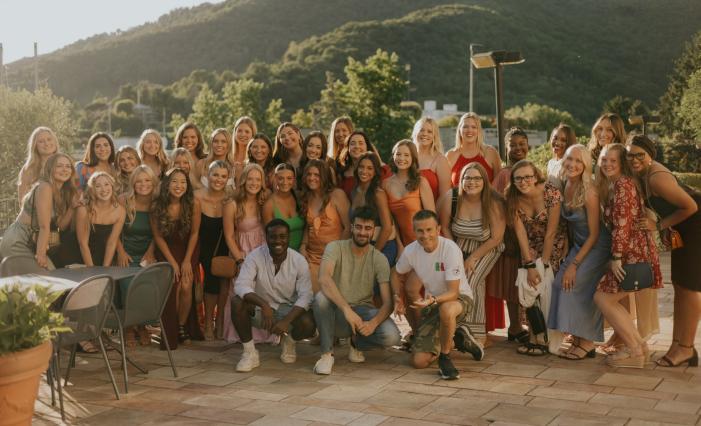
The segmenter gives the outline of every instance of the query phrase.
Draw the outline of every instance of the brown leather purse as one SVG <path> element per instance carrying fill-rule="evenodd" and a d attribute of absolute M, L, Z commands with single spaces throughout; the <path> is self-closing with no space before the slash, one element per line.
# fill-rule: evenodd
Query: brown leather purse
<path fill-rule="evenodd" d="M 236 262 L 232 257 L 227 255 L 228 256 L 214 256 L 211 261 L 210 268 L 212 275 L 222 278 L 231 279 L 237 275 L 238 270 L 238 266 Z M 218 241 L 214 251 L 215 255 L 217 253 L 222 239 L 222 235 L 221 232 Z"/>

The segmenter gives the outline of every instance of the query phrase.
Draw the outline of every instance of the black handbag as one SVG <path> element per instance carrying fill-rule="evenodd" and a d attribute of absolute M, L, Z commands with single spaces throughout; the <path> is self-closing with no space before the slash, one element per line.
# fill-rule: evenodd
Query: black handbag
<path fill-rule="evenodd" d="M 644 262 L 622 265 L 625 272 L 624 280 L 620 282 L 620 286 L 623 291 L 632 292 L 652 287 L 653 279 L 653 273 L 650 263 Z"/>
<path fill-rule="evenodd" d="M 530 307 L 526 308 L 526 316 L 529 326 L 532 335 L 544 333 L 546 344 L 547 342 L 547 325 L 542 311 L 540 308 L 540 296 L 538 296 L 535 303 Z"/>

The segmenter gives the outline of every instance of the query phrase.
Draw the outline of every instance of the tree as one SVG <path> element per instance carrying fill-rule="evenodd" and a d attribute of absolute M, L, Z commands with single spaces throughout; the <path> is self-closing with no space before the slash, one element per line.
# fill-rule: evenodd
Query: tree
<path fill-rule="evenodd" d="M 675 63 L 675 67 L 670 76 L 670 81 L 666 93 L 661 97 L 659 105 L 659 112 L 661 117 L 660 130 L 667 136 L 672 136 L 676 133 L 681 133 L 683 137 L 689 138 L 694 136 L 694 130 L 688 126 L 687 119 L 685 115 L 679 113 L 679 109 L 685 92 L 689 86 L 689 82 L 691 75 L 701 68 L 701 30 L 686 45 L 682 54 Z"/>
<path fill-rule="evenodd" d="M 400 65 L 398 55 L 378 49 L 375 54 L 362 62 L 349 57 L 345 70 L 346 82 L 334 79 L 328 72 L 326 86 L 320 93 L 320 100 L 314 103 L 307 114 L 299 112 L 295 116 L 308 122 L 310 117 L 315 128 L 327 128 L 333 119 L 342 115 L 349 115 L 353 120 L 356 127 L 365 131 L 385 159 L 392 147 L 398 140 L 408 137 L 412 125 L 413 111 L 401 109 L 402 98 L 408 88 L 404 68 Z"/>
<path fill-rule="evenodd" d="M 681 119 L 683 119 L 687 128 L 697 139 L 701 139 L 701 68 L 691 75 L 688 81 L 688 86 L 682 97 L 679 108 L 679 114 Z"/>
<path fill-rule="evenodd" d="M 513 107 L 507 110 L 504 115 L 509 125 L 514 125 L 526 128 L 532 130 L 544 130 L 549 132 L 562 122 L 573 127 L 576 133 L 580 134 L 585 131 L 583 125 L 575 119 L 569 112 L 560 110 L 547 105 L 528 103 L 526 105 Z"/>
<path fill-rule="evenodd" d="M 0 158 L 0 167 L 3 171 L 0 175 L 0 199 L 16 198 L 17 190 L 16 186 L 18 173 L 26 158 L 27 152 L 27 140 L 33 130 L 40 126 L 46 126 L 52 129 L 56 133 L 60 149 L 66 152 L 71 152 L 78 143 L 77 134 L 77 118 L 75 114 L 73 105 L 64 99 L 56 96 L 48 88 L 42 88 L 33 93 L 25 90 L 14 91 L 0 85 L 0 148 L 3 154 Z"/>

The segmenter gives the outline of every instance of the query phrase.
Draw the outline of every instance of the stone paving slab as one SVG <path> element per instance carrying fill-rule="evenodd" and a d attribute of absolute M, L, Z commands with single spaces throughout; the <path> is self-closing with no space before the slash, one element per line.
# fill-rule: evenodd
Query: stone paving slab
<path fill-rule="evenodd" d="M 174 351 L 179 377 L 174 377 L 166 355 L 154 345 L 137 349 L 130 355 L 149 370 L 148 375 L 129 368 L 130 392 L 116 401 L 100 356 L 80 355 L 66 391 L 66 408 L 70 424 L 109 425 L 193 425 L 245 424 L 261 426 L 334 425 L 516 425 L 620 425 L 701 424 L 701 371 L 697 368 L 664 369 L 651 363 L 642 370 L 608 368 L 603 356 L 576 362 L 564 360 L 555 356 L 527 357 L 516 354 L 516 345 L 505 340 L 505 329 L 496 333 L 483 361 L 476 362 L 466 355 L 455 353 L 452 358 L 462 377 L 454 382 L 439 379 L 436 366 L 419 372 L 408 365 L 406 353 L 396 350 L 368 353 L 367 364 L 353 364 L 347 361 L 347 347 L 338 347 L 332 376 L 316 376 L 311 371 L 318 354 L 318 346 L 298 344 L 298 362 L 290 366 L 280 363 L 278 346 L 258 345 L 261 356 L 261 366 L 249 373 L 236 373 L 234 367 L 241 353 L 241 345 L 217 342 L 197 343 Z M 650 340 L 656 358 L 662 355 L 671 340 L 672 287 L 659 290 L 661 332 Z M 34 425 L 62 424 L 57 409 L 51 406 L 49 388 L 43 381 L 35 408 Z M 118 355 L 110 351 L 109 357 L 121 392 L 123 388 Z M 663 256 L 663 272 L 669 277 L 668 256 Z"/>

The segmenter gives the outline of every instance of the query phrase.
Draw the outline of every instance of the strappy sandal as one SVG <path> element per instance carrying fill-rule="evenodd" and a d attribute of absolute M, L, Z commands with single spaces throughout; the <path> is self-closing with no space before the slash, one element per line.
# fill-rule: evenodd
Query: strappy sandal
<path fill-rule="evenodd" d="M 699 359 L 697 351 L 693 345 L 689 346 L 683 345 L 677 341 L 677 346 L 685 348 L 691 348 L 693 351 L 692 356 L 679 362 L 675 363 L 666 355 L 656 361 L 656 364 L 661 367 L 677 367 L 681 365 L 686 363 L 690 367 L 698 367 L 698 363 Z"/>
<path fill-rule="evenodd" d="M 522 355 L 533 356 L 544 356 L 549 353 L 548 346 L 535 343 L 528 342 L 517 348 L 517 353 Z"/>
<path fill-rule="evenodd" d="M 596 349 L 594 348 L 588 351 L 580 345 L 572 344 L 566 352 L 557 355 L 561 358 L 571 360 L 582 360 L 586 358 L 595 358 L 596 354 Z M 579 355 L 575 354 L 575 351 L 581 351 Z"/>

